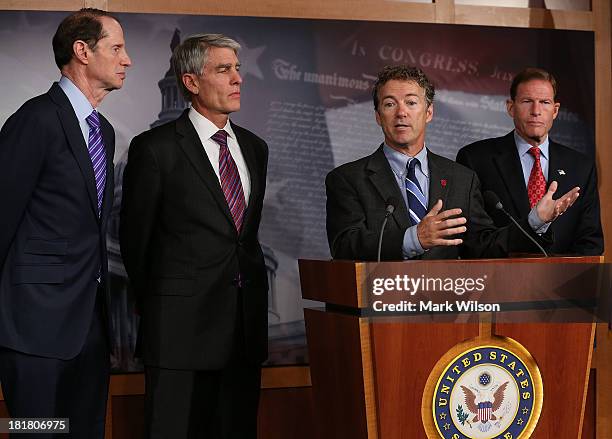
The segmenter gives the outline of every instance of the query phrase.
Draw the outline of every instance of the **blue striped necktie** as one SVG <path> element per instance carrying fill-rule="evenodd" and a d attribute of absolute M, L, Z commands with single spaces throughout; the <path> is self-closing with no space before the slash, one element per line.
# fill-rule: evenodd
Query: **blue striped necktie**
<path fill-rule="evenodd" d="M 418 224 L 427 213 L 426 207 L 427 205 L 426 200 L 415 174 L 416 165 L 421 164 L 417 158 L 413 158 L 409 160 L 407 168 L 407 173 L 405 181 L 406 190 L 408 202 L 410 219 L 412 225 Z"/>
<path fill-rule="evenodd" d="M 97 195 L 97 201 L 98 215 L 100 217 L 106 179 L 106 157 L 105 148 L 101 134 L 99 116 L 96 110 L 93 110 L 91 114 L 85 119 L 90 127 L 89 133 L 88 148 L 89 153 L 93 168 L 95 178 Z"/>

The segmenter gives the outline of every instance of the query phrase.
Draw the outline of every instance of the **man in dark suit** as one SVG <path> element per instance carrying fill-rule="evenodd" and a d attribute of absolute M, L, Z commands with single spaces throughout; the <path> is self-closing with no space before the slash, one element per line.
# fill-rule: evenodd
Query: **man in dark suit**
<path fill-rule="evenodd" d="M 0 198 L 3 207 L 0 221 L 0 378 L 9 413 L 13 417 L 44 417 L 69 418 L 72 438 L 103 438 L 109 373 L 109 326 L 106 310 L 108 303 L 107 265 L 105 239 L 107 219 L 113 203 L 113 178 L 114 132 L 112 126 L 95 109 L 111 90 L 121 89 L 130 60 L 126 52 L 122 28 L 117 20 L 105 12 L 93 9 L 83 9 L 64 18 L 53 39 L 54 56 L 62 76 L 47 93 L 30 100 L 8 119 L 0 132 Z"/>
<path fill-rule="evenodd" d="M 146 420 L 149 438 L 256 438 L 261 365 L 267 356 L 267 278 L 262 250 L 257 238 L 265 190 L 268 149 L 266 143 L 254 134 L 230 121 L 229 114 L 240 109 L 239 44 L 220 34 L 203 34 L 189 37 L 175 50 L 172 61 L 179 86 L 192 105 L 177 120 L 139 135 L 132 141 L 124 176 L 120 234 L 123 259 L 142 311 L 141 333 L 146 379 Z"/>
<path fill-rule="evenodd" d="M 560 254 L 587 255 L 599 255 L 603 253 L 603 235 L 601 225 L 596 168 L 593 160 L 578 152 L 551 140 L 548 134 L 558 113 L 560 104 L 556 102 L 557 86 L 555 78 L 548 72 L 535 68 L 528 68 L 516 75 L 511 85 L 510 98 L 507 102 L 507 111 L 514 121 L 515 130 L 502 137 L 482 140 L 462 148 L 457 155 L 457 161 L 475 171 L 481 182 L 483 190 L 490 190 L 496 193 L 507 210 L 515 217 L 525 218 L 531 208 L 540 198 L 548 181 L 556 181 L 561 192 L 575 186 L 580 186 L 581 198 L 574 207 L 550 226 L 554 239 L 550 252 Z M 505 226 L 510 220 L 501 212 L 489 208 L 489 214 L 497 226 Z"/>
<path fill-rule="evenodd" d="M 339 167 L 329 173 L 326 180 L 327 196 L 327 233 L 332 256 L 337 259 L 376 260 L 378 237 L 385 214 L 392 205 L 394 210 L 385 230 L 381 256 L 382 260 L 397 260 L 413 258 L 440 259 L 463 257 L 473 258 L 506 256 L 509 251 L 517 251 L 528 247 L 528 240 L 515 227 L 497 229 L 484 210 L 479 181 L 473 171 L 429 151 L 425 146 L 426 125 L 433 119 L 434 86 L 420 69 L 401 66 L 385 67 L 379 74 L 373 89 L 373 96 L 376 120 L 384 132 L 385 142 L 371 155 Z M 524 226 L 529 230 L 534 230 L 552 221 L 569 207 L 579 195 L 577 187 L 556 201 L 551 198 L 557 187 L 552 186 L 532 211 L 538 222 L 531 228 L 525 219 Z M 533 232 L 534 239 L 540 238 Z"/>

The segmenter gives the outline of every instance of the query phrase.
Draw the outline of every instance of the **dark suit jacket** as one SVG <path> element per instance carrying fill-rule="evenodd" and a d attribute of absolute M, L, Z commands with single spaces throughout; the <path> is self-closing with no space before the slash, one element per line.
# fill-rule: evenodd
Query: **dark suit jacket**
<path fill-rule="evenodd" d="M 550 252 L 559 254 L 599 255 L 603 253 L 603 235 L 601 225 L 596 169 L 592 160 L 580 153 L 550 140 L 549 145 L 549 182 L 556 180 L 559 185 L 555 196 L 560 196 L 576 186 L 581 187 L 580 196 L 575 204 L 550 226 L 554 239 Z M 462 148 L 457 155 L 458 162 L 474 170 L 480 179 L 483 192 L 489 189 L 498 195 L 506 210 L 516 218 L 526 218 L 530 210 L 527 192 L 520 160 L 514 138 L 514 131 L 502 137 L 483 140 Z M 489 209 L 489 214 L 497 226 L 505 226 L 510 220 L 496 209 Z"/>
<path fill-rule="evenodd" d="M 107 278 L 106 246 L 105 241 L 107 218 L 112 207 L 114 188 L 113 166 L 114 146 L 114 130 L 107 120 L 101 117 L 101 128 L 107 156 L 106 183 L 101 219 L 97 213 L 97 197 L 91 160 L 75 113 L 67 97 L 55 83 L 47 93 L 30 100 L 8 119 L 0 132 L 0 198 L 3 208 L 0 217 L 0 346 L 30 354 L 61 359 L 70 359 L 80 352 L 90 327 L 98 286 L 97 278 L 100 267 L 103 281 Z"/>
<path fill-rule="evenodd" d="M 219 182 L 186 110 L 177 120 L 141 134 L 132 141 L 124 175 L 120 233 L 122 255 L 131 282 L 140 302 L 142 311 L 141 336 L 144 360 L 147 365 L 178 369 L 220 369 L 227 363 L 238 340 L 244 338 L 245 354 L 251 361 L 261 363 L 267 356 L 267 278 L 262 250 L 257 238 L 265 189 L 268 150 L 265 141 L 245 129 L 232 124 L 250 173 L 251 192 L 241 233 L 237 233 Z M 244 334 L 236 334 L 236 327 L 242 327 Z"/>
<path fill-rule="evenodd" d="M 327 196 L 327 231 L 332 257 L 338 259 L 376 260 L 379 234 L 384 217 L 387 202 L 391 197 L 399 201 L 385 228 L 381 260 L 403 260 L 402 248 L 405 231 L 410 225 L 408 213 L 398 185 L 381 146 L 372 155 L 341 166 L 329 173 L 326 180 Z M 507 256 L 508 252 L 525 248 L 527 239 L 514 228 L 496 229 L 484 209 L 479 181 L 474 172 L 445 158 L 428 151 L 429 172 L 430 176 L 428 210 L 441 198 L 444 210 L 460 207 L 467 220 L 467 231 L 462 237 L 464 241 L 461 246 L 438 246 L 422 254 L 421 259 L 437 259 L 499 257 Z"/>

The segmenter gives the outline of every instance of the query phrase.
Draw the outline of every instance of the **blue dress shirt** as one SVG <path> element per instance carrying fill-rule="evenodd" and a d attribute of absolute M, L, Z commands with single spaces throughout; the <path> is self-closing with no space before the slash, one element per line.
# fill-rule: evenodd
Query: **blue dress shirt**
<path fill-rule="evenodd" d="M 85 145 L 87 145 L 89 140 L 89 133 L 90 127 L 86 120 L 86 119 L 92 112 L 94 108 L 82 92 L 71 80 L 64 76 L 62 76 L 58 84 L 59 86 L 64 92 L 68 98 L 75 112 L 85 141 Z"/>
<path fill-rule="evenodd" d="M 385 144 L 383 147 L 383 151 L 389 163 L 394 175 L 404 202 L 407 210 L 408 208 L 408 200 L 406 192 L 405 180 L 407 173 L 407 165 L 412 158 L 393 149 Z M 424 146 L 419 153 L 415 156 L 420 162 L 415 168 L 415 173 L 416 177 L 425 197 L 426 202 L 428 205 L 429 183 L 429 173 L 427 155 L 427 150 Z M 417 256 L 425 252 L 420 243 L 417 236 L 417 226 L 415 225 L 407 229 L 404 236 L 402 249 L 404 258 L 407 259 Z"/>
<path fill-rule="evenodd" d="M 529 179 L 535 160 L 533 156 L 528 151 L 533 146 L 528 143 L 514 130 L 514 136 L 515 142 L 521 163 L 525 185 L 527 188 Z M 534 231 L 539 234 L 545 233 L 550 225 L 550 223 L 544 223 L 537 214 L 535 205 L 531 210 L 528 216 L 528 220 L 529 224 Z M 549 138 L 547 136 L 543 143 L 538 146 L 541 152 L 540 157 L 540 161 L 544 177 L 548 185 L 549 182 L 548 178 L 549 160 Z"/>

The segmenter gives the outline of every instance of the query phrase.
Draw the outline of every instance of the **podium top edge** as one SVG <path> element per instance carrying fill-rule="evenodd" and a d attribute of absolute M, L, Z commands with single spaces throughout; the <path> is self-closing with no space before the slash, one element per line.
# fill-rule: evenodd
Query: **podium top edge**
<path fill-rule="evenodd" d="M 425 263 L 440 264 L 472 263 L 487 264 L 539 263 L 553 264 L 554 263 L 584 263 L 593 264 L 604 263 L 604 256 L 560 256 L 546 257 L 535 255 L 505 258 L 477 259 L 425 259 L 409 260 L 381 261 L 380 264 L 392 263 L 419 264 Z M 373 264 L 379 264 L 379 262 L 374 261 L 352 260 L 335 260 L 329 259 L 325 260 L 311 259 L 303 259 L 301 258 L 297 260 L 299 264 L 321 264 L 350 265 L 361 266 Z"/>

